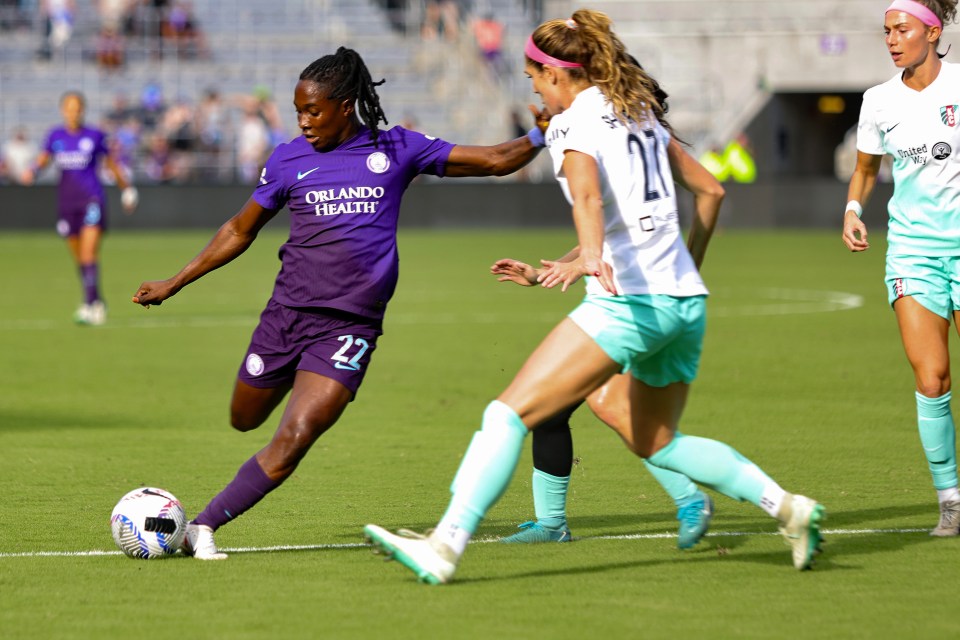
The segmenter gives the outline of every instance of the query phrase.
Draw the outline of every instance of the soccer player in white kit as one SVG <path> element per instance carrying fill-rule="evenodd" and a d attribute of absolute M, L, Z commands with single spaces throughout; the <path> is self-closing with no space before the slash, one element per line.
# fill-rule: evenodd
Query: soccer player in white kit
<path fill-rule="evenodd" d="M 842 239 L 850 251 L 859 252 L 869 248 L 866 225 L 859 219 L 874 187 L 883 155 L 893 156 L 894 195 L 888 203 L 889 221 L 885 279 L 906 354 L 915 375 L 919 434 L 940 504 L 940 521 L 930 534 L 941 537 L 960 535 L 960 493 L 958 487 L 955 429 L 950 407 L 951 395 L 948 338 L 951 318 L 960 330 L 960 121 L 960 66 L 943 62 L 937 50 L 944 23 L 956 19 L 957 0 L 895 0 L 886 11 L 884 28 L 888 50 L 899 72 L 893 79 L 865 91 L 858 128 L 858 161 L 849 185 Z"/>
<path fill-rule="evenodd" d="M 705 323 L 706 290 L 681 235 L 667 149 L 671 138 L 656 118 L 657 104 L 644 71 L 625 63 L 627 54 L 605 13 L 578 9 L 569 20 L 554 20 L 541 24 L 526 43 L 526 71 L 552 119 L 545 134 L 557 177 L 571 205 L 579 242 L 578 256 L 562 273 L 588 276 L 586 299 L 544 339 L 505 391 L 485 409 L 481 430 L 475 433 L 451 486 L 453 497 L 446 512 L 430 537 L 394 534 L 376 525 L 366 525 L 365 536 L 414 572 L 420 581 L 435 584 L 450 582 L 467 544 L 485 514 L 504 492 L 515 470 L 527 431 L 564 408 L 584 399 L 618 373 L 627 373 L 631 420 L 624 438 L 635 452 L 654 465 L 674 471 L 736 499 L 749 500 L 780 521 L 797 569 L 809 569 L 819 548 L 823 507 L 807 497 L 787 493 L 758 467 L 722 442 L 677 433 L 677 425 L 699 362 Z M 694 254 L 704 251 L 715 220 L 701 218 L 702 232 L 691 248 Z M 716 217 L 717 210 L 699 213 Z"/>

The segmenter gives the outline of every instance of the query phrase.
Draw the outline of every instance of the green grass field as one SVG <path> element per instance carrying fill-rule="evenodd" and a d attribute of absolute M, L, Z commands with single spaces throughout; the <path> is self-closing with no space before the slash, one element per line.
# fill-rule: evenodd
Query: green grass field
<path fill-rule="evenodd" d="M 531 349 L 582 295 L 497 284 L 487 269 L 496 257 L 531 260 L 561 255 L 574 240 L 570 231 L 402 232 L 401 281 L 369 374 L 357 400 L 282 488 L 218 534 L 219 545 L 234 550 L 228 562 L 204 563 L 181 557 L 145 562 L 118 556 L 109 533 L 108 517 L 119 496 L 142 484 L 168 488 L 194 516 L 272 434 L 277 415 L 258 431 L 240 435 L 228 427 L 227 408 L 236 370 L 278 268 L 275 251 L 284 238 L 277 223 L 238 261 L 196 283 L 161 307 L 145 310 L 127 302 L 140 281 L 168 277 L 203 246 L 210 232 L 112 234 L 104 246 L 104 282 L 111 318 L 103 328 L 78 328 L 69 323 L 80 289 L 63 244 L 51 233 L 0 234 L 0 269 L 4 275 L 0 311 L 0 635 L 4 638 L 436 638 L 855 638 L 956 637 L 951 591 L 960 558 L 960 539 L 934 540 L 925 533 L 936 521 L 936 502 L 914 423 L 913 382 L 882 287 L 884 245 L 877 231 L 870 253 L 855 256 L 843 250 L 838 232 L 718 233 L 703 272 L 713 292 L 704 358 L 683 424 L 684 432 L 727 440 L 789 489 L 813 496 L 828 506 L 826 550 L 813 572 L 796 572 L 774 523 L 757 508 L 718 496 L 712 533 L 692 552 L 676 550 L 674 508 L 639 463 L 583 408 L 574 417 L 576 464 L 568 508 L 573 544 L 523 547 L 486 543 L 531 517 L 529 441 L 513 484 L 482 526 L 451 586 L 421 587 L 397 563 L 385 563 L 360 543 L 364 523 L 423 529 L 435 525 L 448 500 L 448 486 L 486 404 L 505 386 Z"/>

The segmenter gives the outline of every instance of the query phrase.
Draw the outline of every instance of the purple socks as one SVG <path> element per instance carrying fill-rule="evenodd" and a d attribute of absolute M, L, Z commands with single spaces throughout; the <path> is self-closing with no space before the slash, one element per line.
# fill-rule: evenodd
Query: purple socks
<path fill-rule="evenodd" d="M 195 523 L 208 526 L 214 530 L 239 516 L 259 502 L 264 496 L 282 483 L 269 478 L 259 464 L 254 456 L 241 466 L 235 478 L 218 494 L 194 520 Z"/>
<path fill-rule="evenodd" d="M 85 303 L 90 304 L 100 299 L 98 263 L 94 262 L 94 263 L 86 264 L 79 266 L 80 276 L 84 291 Z"/>

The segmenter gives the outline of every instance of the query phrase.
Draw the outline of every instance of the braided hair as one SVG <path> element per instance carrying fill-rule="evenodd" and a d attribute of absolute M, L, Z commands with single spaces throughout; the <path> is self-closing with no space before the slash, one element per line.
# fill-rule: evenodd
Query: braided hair
<path fill-rule="evenodd" d="M 375 88 L 385 83 L 384 79 L 374 82 L 364 61 L 355 50 L 340 46 L 335 53 L 321 57 L 310 64 L 301 73 L 299 79 L 314 82 L 327 88 L 329 92 L 328 98 L 332 100 L 351 100 L 357 103 L 357 112 L 365 125 L 370 128 L 375 146 L 379 136 L 378 123 L 382 120 L 384 124 L 388 123 Z"/>

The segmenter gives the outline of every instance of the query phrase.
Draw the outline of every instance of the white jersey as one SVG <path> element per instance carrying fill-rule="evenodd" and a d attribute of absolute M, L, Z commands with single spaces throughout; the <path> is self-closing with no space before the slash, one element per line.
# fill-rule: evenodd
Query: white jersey
<path fill-rule="evenodd" d="M 892 255 L 951 256 L 960 255 L 960 66 L 943 62 L 937 79 L 922 91 L 915 91 L 904 84 L 899 73 L 891 80 L 867 90 L 864 95 L 858 128 L 857 148 L 862 152 L 877 155 L 890 154 L 893 158 L 894 195 L 889 202 L 888 254 Z"/>
<path fill-rule="evenodd" d="M 681 297 L 705 295 L 707 291 L 682 238 L 673 181 L 667 153 L 671 135 L 654 117 L 640 124 L 631 121 L 628 127 L 615 117 L 612 106 L 597 87 L 590 87 L 579 94 L 568 109 L 553 118 L 545 135 L 557 179 L 568 201 L 572 204 L 568 181 L 562 170 L 564 153 L 569 150 L 585 153 L 596 159 L 601 182 L 605 233 L 602 259 L 612 265 L 617 290 L 623 294 L 664 294 Z M 609 295 L 595 278 L 587 277 L 587 294 Z"/>

